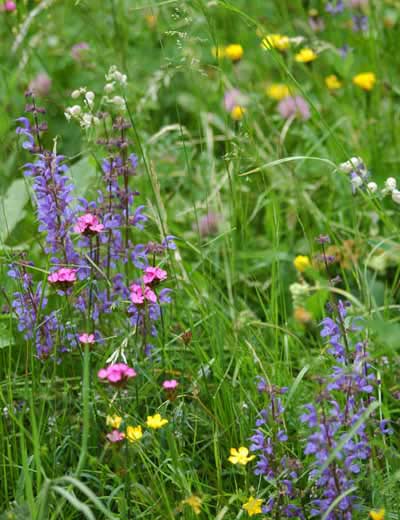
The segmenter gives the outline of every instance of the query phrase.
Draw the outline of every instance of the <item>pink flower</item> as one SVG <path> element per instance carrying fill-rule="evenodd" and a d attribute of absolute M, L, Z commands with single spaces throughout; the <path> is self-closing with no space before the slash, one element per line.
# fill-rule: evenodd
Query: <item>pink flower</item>
<path fill-rule="evenodd" d="M 76 62 L 81 62 L 85 54 L 89 49 L 89 45 L 85 42 L 79 42 L 72 47 L 70 52 L 71 56 Z"/>
<path fill-rule="evenodd" d="M 48 95 L 51 89 L 52 81 L 50 77 L 45 73 L 40 73 L 29 83 L 28 90 L 32 92 L 35 96 L 40 97 L 44 97 Z"/>
<path fill-rule="evenodd" d="M 283 118 L 288 119 L 293 117 L 297 117 L 305 121 L 311 117 L 310 109 L 308 104 L 306 100 L 300 96 L 288 96 L 280 101 L 278 105 L 278 110 Z"/>
<path fill-rule="evenodd" d="M 10 0 L 6 0 L 4 3 L 2 11 L 3 10 L 7 12 L 12 12 L 16 10 L 16 4 L 15 2 Z"/>
<path fill-rule="evenodd" d="M 152 303 L 156 303 L 157 299 L 156 295 L 151 288 L 145 285 L 144 290 L 141 285 L 135 284 L 130 285 L 130 298 L 133 303 L 138 305 L 143 304 L 146 300 Z"/>
<path fill-rule="evenodd" d="M 160 268 L 156 267 L 147 267 L 145 270 L 145 275 L 144 273 L 143 280 L 145 284 L 148 284 L 157 283 L 163 281 L 167 279 L 167 272 L 164 270 Z"/>
<path fill-rule="evenodd" d="M 61 268 L 49 275 L 48 278 L 49 283 L 53 284 L 62 289 L 65 289 L 73 285 L 77 278 L 76 277 L 77 270 L 69 268 Z"/>
<path fill-rule="evenodd" d="M 110 384 L 115 385 L 119 385 L 124 383 L 129 379 L 133 378 L 137 375 L 135 370 L 127 365 L 123 363 L 116 363 L 109 366 L 98 371 L 98 375 L 99 379 L 103 380 L 107 380 Z"/>
<path fill-rule="evenodd" d="M 77 222 L 74 227 L 74 231 L 85 235 L 89 235 L 98 233 L 104 230 L 104 225 L 100 223 L 100 222 L 97 216 L 90 213 L 87 213 L 77 218 Z"/>
<path fill-rule="evenodd" d="M 179 384 L 178 381 L 174 380 L 165 380 L 162 384 L 163 389 L 167 390 L 175 390 Z"/>
<path fill-rule="evenodd" d="M 117 443 L 122 441 L 125 439 L 125 435 L 124 433 L 119 431 L 120 430 L 113 430 L 112 432 L 108 433 L 106 437 L 112 443 Z"/>
<path fill-rule="evenodd" d="M 198 222 L 198 229 L 200 236 L 204 237 L 208 235 L 212 235 L 218 233 L 221 218 L 220 215 L 213 212 L 209 212 L 208 214 L 200 218 Z M 193 226 L 195 230 L 197 226 Z"/>
<path fill-rule="evenodd" d="M 238 89 L 234 88 L 225 92 L 224 99 L 224 106 L 227 112 L 231 112 L 235 106 L 244 106 L 247 102 L 246 98 Z"/>
<path fill-rule="evenodd" d="M 95 342 L 95 338 L 94 334 L 83 333 L 79 335 L 79 341 L 84 344 L 94 344 Z"/>

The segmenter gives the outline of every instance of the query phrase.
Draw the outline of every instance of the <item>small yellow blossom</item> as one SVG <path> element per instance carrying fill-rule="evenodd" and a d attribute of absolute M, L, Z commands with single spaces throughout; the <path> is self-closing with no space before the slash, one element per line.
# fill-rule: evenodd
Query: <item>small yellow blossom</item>
<path fill-rule="evenodd" d="M 107 426 L 109 426 L 114 429 L 118 429 L 120 427 L 122 420 L 121 416 L 113 415 L 111 416 L 107 416 L 106 418 L 106 422 Z"/>
<path fill-rule="evenodd" d="M 201 511 L 202 500 L 199 496 L 192 495 L 191 496 L 182 501 L 181 503 L 190 506 L 195 514 L 198 515 L 202 512 Z"/>
<path fill-rule="evenodd" d="M 249 456 L 249 452 L 248 448 L 244 447 L 239 447 L 239 449 L 233 448 L 230 449 L 230 456 L 228 459 L 232 464 L 236 464 L 245 465 L 256 457 L 253 455 Z"/>
<path fill-rule="evenodd" d="M 384 510 L 383 508 L 378 511 L 371 511 L 369 514 L 372 520 L 384 520 L 385 516 L 385 508 Z"/>
<path fill-rule="evenodd" d="M 312 49 L 308 48 L 302 48 L 295 56 L 295 61 L 301 63 L 309 63 L 315 60 L 318 56 Z"/>
<path fill-rule="evenodd" d="M 290 95 L 290 91 L 288 86 L 284 84 L 272 84 L 266 87 L 266 95 L 272 99 L 279 101 Z"/>
<path fill-rule="evenodd" d="M 366 91 L 371 91 L 373 88 L 376 82 L 376 77 L 374 73 L 370 72 L 364 72 L 366 73 L 361 73 L 353 77 L 353 83 L 357 86 L 361 88 Z"/>
<path fill-rule="evenodd" d="M 141 439 L 143 435 L 142 428 L 139 424 L 139 426 L 132 427 L 134 426 L 128 426 L 126 430 L 126 438 L 127 438 L 129 442 L 133 443 Z"/>
<path fill-rule="evenodd" d="M 268 50 L 273 49 L 273 48 L 282 51 L 286 50 L 290 45 L 290 41 L 288 37 L 283 35 L 277 34 L 269 34 L 263 38 L 261 45 L 264 48 Z"/>
<path fill-rule="evenodd" d="M 338 78 L 336 75 L 333 74 L 328 76 L 325 79 L 325 83 L 328 89 L 331 90 L 336 90 L 341 88 L 343 84 L 342 83 Z"/>
<path fill-rule="evenodd" d="M 211 50 L 212 56 L 215 58 L 224 58 L 225 56 L 225 49 L 224 47 L 216 46 L 218 47 L 213 46 Z"/>
<path fill-rule="evenodd" d="M 297 271 L 302 272 L 303 272 L 311 266 L 311 264 L 310 260 L 308 256 L 299 255 L 294 259 L 293 264 Z"/>
<path fill-rule="evenodd" d="M 251 496 L 245 504 L 243 505 L 243 509 L 246 510 L 249 516 L 253 516 L 261 513 L 262 511 L 261 504 L 262 506 L 263 500 L 261 499 L 257 499 Z"/>
<path fill-rule="evenodd" d="M 239 121 L 243 118 L 246 111 L 245 107 L 239 105 L 235 105 L 231 111 L 231 116 L 235 121 Z"/>
<path fill-rule="evenodd" d="M 158 429 L 161 428 L 168 423 L 168 419 L 163 419 L 160 414 L 157 413 L 156 415 L 150 416 L 147 417 L 146 425 L 150 428 L 154 429 Z"/>
<path fill-rule="evenodd" d="M 243 47 L 239 44 L 231 44 L 225 47 L 225 57 L 235 62 L 240 60 L 243 56 L 244 52 Z"/>

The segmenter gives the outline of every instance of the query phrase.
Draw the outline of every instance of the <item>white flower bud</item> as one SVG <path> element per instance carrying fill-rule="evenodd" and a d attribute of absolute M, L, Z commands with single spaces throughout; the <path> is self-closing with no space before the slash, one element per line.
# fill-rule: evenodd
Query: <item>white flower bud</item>
<path fill-rule="evenodd" d="M 77 117 L 81 114 L 81 110 L 82 110 L 80 105 L 75 105 L 71 107 L 70 106 L 69 111 L 72 117 Z"/>
<path fill-rule="evenodd" d="M 94 101 L 95 95 L 92 91 L 88 91 L 85 95 L 85 98 L 90 107 L 91 106 L 92 106 Z"/>
<path fill-rule="evenodd" d="M 392 199 L 396 204 L 400 204 L 400 191 L 396 189 L 393 189 L 392 194 Z"/>
<path fill-rule="evenodd" d="M 363 162 L 361 158 L 359 157 L 352 157 L 352 158 L 345 162 L 339 165 L 339 169 L 343 171 L 343 172 L 350 173 L 350 172 L 355 170 L 361 166 L 363 166 Z"/>
<path fill-rule="evenodd" d="M 112 93 L 114 90 L 115 86 L 114 82 L 109 82 L 111 83 L 107 83 L 104 87 L 104 91 L 108 94 Z"/>
<path fill-rule="evenodd" d="M 378 187 L 376 183 L 374 182 L 369 182 L 367 185 L 368 190 L 372 193 L 375 193 L 377 191 Z"/>
<path fill-rule="evenodd" d="M 390 177 L 386 179 L 385 183 L 385 187 L 388 191 L 392 191 L 396 189 L 397 183 L 396 179 L 392 177 Z"/>
<path fill-rule="evenodd" d="M 120 107 L 124 107 L 125 105 L 125 100 L 120 96 L 115 96 L 111 99 L 111 103 L 112 103 Z"/>
<path fill-rule="evenodd" d="M 85 113 L 82 118 L 81 121 L 81 127 L 87 129 L 91 127 L 93 119 L 92 115 L 88 113 Z"/>
<path fill-rule="evenodd" d="M 75 90 L 71 93 L 71 97 L 74 99 L 76 99 L 81 95 L 81 91 L 79 90 Z"/>

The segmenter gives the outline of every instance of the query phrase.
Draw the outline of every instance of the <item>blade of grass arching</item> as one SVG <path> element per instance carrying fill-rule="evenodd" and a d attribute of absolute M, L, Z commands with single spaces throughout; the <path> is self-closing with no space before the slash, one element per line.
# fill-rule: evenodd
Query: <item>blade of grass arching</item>
<path fill-rule="evenodd" d="M 343 499 L 347 496 L 348 496 L 352 493 L 357 490 L 357 486 L 352 486 L 352 487 L 344 492 L 335 499 L 330 505 L 321 518 L 321 520 L 325 520 L 330 517 L 329 516 L 332 511 L 334 511 L 335 507 L 340 504 Z"/>
<path fill-rule="evenodd" d="M 36 417 L 35 410 L 35 406 L 31 390 L 27 386 L 25 395 L 29 395 L 28 396 L 30 411 L 30 415 L 32 435 L 33 446 L 34 454 L 36 482 L 36 492 L 38 493 L 41 487 L 42 483 L 42 468 L 40 450 L 41 445 L 39 432 L 38 430 Z"/>
<path fill-rule="evenodd" d="M 75 476 L 79 476 L 85 465 L 87 460 L 88 442 L 90 430 L 90 357 L 91 355 L 89 345 L 85 344 L 83 364 L 82 391 L 83 426 L 82 429 L 82 441 L 78 464 L 74 474 Z"/>
<path fill-rule="evenodd" d="M 310 488 L 315 480 L 324 472 L 333 461 L 336 457 L 338 453 L 342 450 L 346 443 L 350 440 L 356 435 L 359 428 L 368 418 L 379 406 L 379 402 L 373 401 L 358 420 L 349 431 L 349 432 L 344 435 L 338 443 L 334 450 L 330 453 L 327 459 L 323 465 L 317 469 L 313 479 L 309 482 L 308 488 Z"/>
<path fill-rule="evenodd" d="M 83 514 L 87 520 L 96 520 L 96 519 L 91 510 L 87 505 L 82 502 L 74 495 L 65 489 L 59 486 L 55 486 L 53 485 L 51 489 L 62 497 L 71 504 L 72 507 L 77 511 Z"/>
<path fill-rule="evenodd" d="M 24 434 L 21 430 L 19 437 L 20 443 L 20 452 L 22 464 L 22 473 L 24 482 L 25 496 L 31 513 L 33 518 L 35 518 L 37 512 L 33 489 L 31 474 L 31 470 L 30 465 L 33 460 L 33 456 L 28 458 L 26 447 L 26 442 Z"/>

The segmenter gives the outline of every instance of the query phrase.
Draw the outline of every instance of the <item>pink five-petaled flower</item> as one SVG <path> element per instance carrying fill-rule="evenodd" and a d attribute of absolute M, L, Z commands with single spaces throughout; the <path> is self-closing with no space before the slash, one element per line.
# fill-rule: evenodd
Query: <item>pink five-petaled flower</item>
<path fill-rule="evenodd" d="M 153 284 L 158 283 L 167 279 L 167 272 L 161 268 L 148 266 L 150 267 L 146 268 L 144 273 L 143 280 L 145 284 Z"/>
<path fill-rule="evenodd" d="M 78 338 L 81 343 L 86 344 L 91 344 L 95 343 L 95 338 L 94 334 L 83 333 L 81 334 L 80 334 Z"/>
<path fill-rule="evenodd" d="M 175 390 L 179 384 L 178 381 L 174 380 L 165 380 L 162 384 L 163 389 L 168 391 Z"/>
<path fill-rule="evenodd" d="M 72 286 L 77 279 L 76 275 L 78 271 L 76 269 L 66 268 L 61 268 L 56 271 L 52 272 L 48 277 L 49 283 L 53 284 L 59 288 L 64 290 Z"/>
<path fill-rule="evenodd" d="M 150 287 L 146 286 L 144 288 L 138 284 L 131 284 L 130 287 L 130 298 L 133 303 L 138 305 L 143 304 L 146 300 L 151 303 L 156 303 L 157 299 L 156 295 Z"/>
<path fill-rule="evenodd" d="M 112 443 L 117 443 L 122 441 L 125 439 L 125 435 L 124 433 L 119 431 L 120 430 L 114 430 L 106 435 L 107 439 Z"/>
<path fill-rule="evenodd" d="M 81 234 L 86 235 L 91 235 L 96 234 L 104 230 L 104 225 L 100 223 L 100 222 L 97 216 L 90 213 L 86 213 L 78 218 L 76 223 L 74 227 L 74 231 Z"/>
<path fill-rule="evenodd" d="M 115 385 L 120 385 L 137 375 L 134 369 L 123 363 L 116 363 L 109 366 L 98 371 L 98 375 L 99 379 L 103 380 L 107 380 L 110 384 Z"/>

